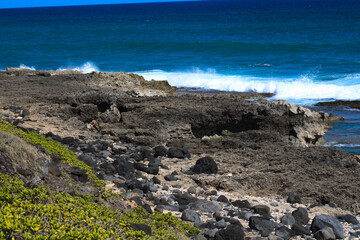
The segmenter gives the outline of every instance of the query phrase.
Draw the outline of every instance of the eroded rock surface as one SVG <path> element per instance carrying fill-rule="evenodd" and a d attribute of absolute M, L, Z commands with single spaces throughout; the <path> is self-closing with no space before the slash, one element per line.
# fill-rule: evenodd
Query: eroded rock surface
<path fill-rule="evenodd" d="M 302 202 L 332 202 L 346 209 L 355 209 L 360 198 L 359 180 L 359 160 L 353 155 L 337 149 L 314 146 L 320 144 L 323 135 L 330 127 L 328 122 L 337 119 L 333 116 L 314 111 L 282 101 L 268 101 L 264 99 L 249 101 L 224 95 L 214 95 L 210 97 L 199 95 L 178 95 L 170 91 L 171 87 L 165 83 L 147 82 L 141 77 L 133 74 L 119 73 L 99 73 L 81 74 L 77 72 L 56 72 L 10 69 L 0 72 L 0 97 L 1 117 L 19 126 L 36 129 L 43 133 L 53 134 L 53 138 L 72 144 L 70 137 L 83 140 L 92 144 L 74 145 L 73 149 L 82 154 L 90 155 L 84 161 L 94 165 L 92 159 L 103 166 L 99 176 L 114 174 L 127 178 L 138 171 L 147 174 L 161 174 L 163 167 L 156 162 L 155 158 L 165 158 L 168 164 L 177 168 L 165 174 L 171 183 L 178 184 L 185 178 L 200 186 L 206 186 L 220 190 L 241 192 L 261 196 L 275 194 L 285 197 L 294 192 L 301 192 Z M 215 174 L 191 174 L 190 167 L 195 165 L 196 161 L 205 156 L 213 157 L 218 169 Z M 144 180 L 138 180 L 148 192 L 156 190 Z M 129 150 L 123 143 L 148 146 Z M 130 166 L 127 160 L 139 162 Z M 162 146 L 153 151 L 154 146 Z M 178 175 L 170 174 L 176 170 Z"/>

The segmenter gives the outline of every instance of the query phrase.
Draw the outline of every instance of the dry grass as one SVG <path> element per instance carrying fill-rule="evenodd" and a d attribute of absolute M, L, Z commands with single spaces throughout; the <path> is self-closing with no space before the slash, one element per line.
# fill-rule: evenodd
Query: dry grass
<path fill-rule="evenodd" d="M 11 134 L 0 131 L 0 154 L 7 162 L 13 166 L 15 170 L 24 169 L 36 172 L 41 172 L 42 170 L 40 166 L 47 162 L 49 158 L 44 154 L 40 152 L 35 146 L 33 146 L 19 138 Z"/>

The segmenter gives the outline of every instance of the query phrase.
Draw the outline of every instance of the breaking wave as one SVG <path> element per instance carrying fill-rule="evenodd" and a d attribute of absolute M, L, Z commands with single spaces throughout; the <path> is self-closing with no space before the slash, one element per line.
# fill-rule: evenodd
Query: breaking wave
<path fill-rule="evenodd" d="M 32 66 L 30 67 L 24 64 L 22 64 L 18 67 L 22 69 L 36 70 L 35 67 Z"/>
<path fill-rule="evenodd" d="M 99 68 L 93 63 L 91 62 L 87 62 L 80 66 L 72 66 L 70 65 L 66 67 L 61 66 L 61 67 L 56 70 L 57 71 L 64 71 L 69 70 L 78 71 L 85 74 L 88 73 L 94 72 L 98 72 L 99 70 Z M 33 66 L 30 67 L 24 64 L 21 64 L 19 67 L 19 68 L 32 70 L 36 70 L 37 69 Z"/>
<path fill-rule="evenodd" d="M 71 67 L 73 66 L 63 67 L 61 67 L 56 70 L 58 71 L 62 71 L 69 70 L 78 71 L 84 73 L 84 74 L 94 72 L 98 72 L 99 70 L 97 66 L 93 63 L 89 62 L 87 62 L 80 66 Z"/>
<path fill-rule="evenodd" d="M 335 81 L 333 77 L 331 81 L 318 80 L 313 76 L 301 76 L 297 78 L 274 78 L 234 75 L 225 75 L 217 73 L 215 70 L 211 69 L 204 71 L 198 69 L 194 69 L 190 71 L 176 72 L 169 72 L 158 70 L 145 71 L 136 73 L 143 76 L 148 80 L 154 79 L 157 80 L 166 80 L 172 85 L 179 87 L 190 87 L 228 91 L 232 91 L 245 92 L 250 91 L 275 93 L 275 98 L 288 99 L 314 99 L 318 100 L 325 99 L 336 99 L 349 100 L 360 99 L 360 74 L 354 74 L 341 76 L 337 76 Z"/>

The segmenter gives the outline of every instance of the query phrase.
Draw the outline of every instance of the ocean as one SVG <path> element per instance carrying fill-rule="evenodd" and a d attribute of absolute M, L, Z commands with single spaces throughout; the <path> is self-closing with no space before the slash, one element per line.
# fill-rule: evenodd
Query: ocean
<path fill-rule="evenodd" d="M 138 73 L 147 79 L 168 80 L 171 85 L 228 91 L 251 91 L 276 93 L 274 99 L 284 99 L 294 103 L 312 107 L 316 102 L 338 100 L 360 100 L 360 0 L 239 0 L 237 1 L 202 1 L 61 7 L 14 9 L 0 9 L 0 70 L 9 67 L 19 67 L 49 70 L 75 69 L 85 73 L 93 71 L 121 71 Z M 333 129 L 325 135 L 326 146 L 334 146 L 360 155 L 360 110 L 343 107 L 332 108 L 317 108 L 346 118 L 346 120 L 334 124 Z"/>

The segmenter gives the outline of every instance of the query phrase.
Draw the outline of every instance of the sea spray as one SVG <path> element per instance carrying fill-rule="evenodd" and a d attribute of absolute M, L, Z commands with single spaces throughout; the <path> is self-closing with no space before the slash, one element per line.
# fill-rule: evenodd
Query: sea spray
<path fill-rule="evenodd" d="M 213 69 L 202 71 L 198 69 L 187 71 L 168 72 L 160 70 L 143 71 L 135 73 L 143 76 L 148 80 L 154 79 L 157 80 L 166 80 L 172 85 L 179 87 L 193 87 L 226 91 L 232 91 L 245 92 L 250 91 L 275 93 L 275 99 L 291 99 L 295 100 L 304 99 L 314 99 L 318 100 L 325 99 L 344 99 L 349 100 L 360 99 L 360 93 L 359 74 L 355 74 L 339 76 L 337 80 L 329 81 L 325 81 L 317 80 L 315 76 L 283 77 L 285 78 L 275 77 L 260 77 L 237 75 L 231 75 L 219 74 Z"/>
<path fill-rule="evenodd" d="M 70 66 L 66 67 L 61 67 L 56 70 L 58 71 L 62 71 L 69 70 L 78 71 L 85 74 L 88 73 L 94 72 L 98 72 L 99 70 L 97 66 L 93 63 L 91 62 L 87 62 L 85 63 L 79 67 L 74 67 Z"/>

